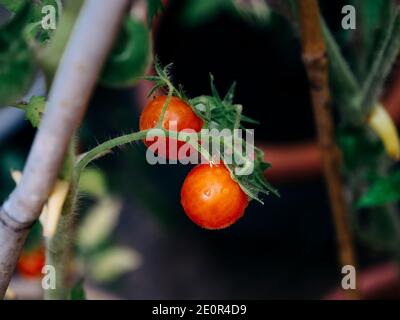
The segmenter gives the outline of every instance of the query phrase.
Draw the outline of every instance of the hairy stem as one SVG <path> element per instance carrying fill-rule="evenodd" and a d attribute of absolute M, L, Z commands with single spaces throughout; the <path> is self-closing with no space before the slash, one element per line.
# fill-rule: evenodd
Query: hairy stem
<path fill-rule="evenodd" d="M 326 49 L 320 23 L 320 14 L 317 0 L 298 0 L 302 44 L 303 50 L 303 58 L 307 71 L 310 83 L 314 112 L 322 158 L 325 177 L 330 197 L 332 211 L 336 229 L 339 251 L 340 262 L 342 266 L 349 265 L 356 267 L 356 261 L 349 224 L 341 174 L 341 154 L 335 142 L 335 138 L 334 125 L 331 113 L 331 100 L 328 77 L 328 63 L 326 55 Z M 359 290 L 350 290 L 349 295 L 353 298 L 360 298 Z"/>
<path fill-rule="evenodd" d="M 36 221 L 54 185 L 68 147 L 76 129 L 83 117 L 89 98 L 120 25 L 123 14 L 128 4 L 129 0 L 116 0 L 104 2 L 100 7 L 96 0 L 86 0 L 72 33 L 54 80 L 50 93 L 47 108 L 41 123 L 40 129 L 37 133 L 26 164 L 21 181 L 0 210 L 0 298 L 3 298 L 9 283 L 24 242 L 32 224 Z"/>
<path fill-rule="evenodd" d="M 56 234 L 51 238 L 46 240 L 46 264 L 54 267 L 56 271 L 56 285 L 55 289 L 44 289 L 44 298 L 47 300 L 56 300 L 67 299 L 70 290 L 71 270 L 72 238 L 71 234 L 73 223 L 73 215 L 77 193 L 77 187 L 74 181 L 74 166 L 76 161 L 75 148 L 74 138 L 71 142 L 66 158 L 59 174 L 59 178 L 65 181 L 69 181 L 71 183 L 57 226 Z"/>

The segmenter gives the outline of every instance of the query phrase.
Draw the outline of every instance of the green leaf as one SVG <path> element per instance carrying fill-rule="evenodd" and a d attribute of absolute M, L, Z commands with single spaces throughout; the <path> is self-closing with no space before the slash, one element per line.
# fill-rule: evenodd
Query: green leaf
<path fill-rule="evenodd" d="M 26 104 L 23 103 L 18 105 L 20 108 L 25 110 L 25 118 L 29 121 L 30 121 L 33 127 L 35 128 L 39 127 L 41 119 L 45 110 L 46 104 L 46 102 L 45 97 L 39 96 L 32 96 L 29 102 Z"/>
<path fill-rule="evenodd" d="M 323 18 L 321 21 L 323 34 L 325 39 L 329 61 L 329 67 L 330 83 L 333 96 L 339 107 L 343 121 L 349 123 L 358 124 L 360 121 L 360 104 L 357 99 L 361 93 L 361 88 L 357 80 L 344 57 L 339 46 L 330 31 Z"/>
<path fill-rule="evenodd" d="M 83 4 L 83 0 L 74 0 L 72 1 L 68 1 L 56 29 L 47 43 L 45 47 L 39 46 L 34 46 L 36 57 L 46 76 L 47 83 L 50 84 L 58 67 L 60 61 L 63 53 L 68 42 L 68 40 L 81 8 Z"/>
<path fill-rule="evenodd" d="M 242 115 L 242 106 L 237 104 L 233 104 L 235 84 L 232 85 L 224 99 L 221 99 L 215 86 L 213 76 L 210 74 L 210 81 L 212 96 L 202 96 L 189 100 L 190 104 L 198 115 L 205 121 L 205 128 L 212 129 L 216 129 L 220 131 L 224 129 L 234 130 L 240 128 L 244 129 L 242 122 L 249 122 L 254 123 L 255 121 Z M 242 163 L 238 163 L 234 161 L 229 161 L 225 161 L 223 152 L 220 152 L 220 156 L 225 163 L 230 172 L 233 179 L 238 182 L 243 191 L 252 199 L 256 200 L 262 203 L 260 195 L 272 193 L 279 196 L 278 191 L 269 184 L 264 175 L 266 169 L 270 167 L 269 163 L 264 162 L 264 153 L 259 149 L 254 146 L 254 159 L 250 159 L 248 154 L 246 154 L 247 146 L 245 140 L 242 138 L 237 138 L 238 144 L 241 144 L 242 149 L 237 156 L 242 159 Z M 237 174 L 238 170 L 244 172 L 251 167 L 247 167 L 252 165 L 253 169 L 250 174 Z"/>
<path fill-rule="evenodd" d="M 123 247 L 112 247 L 97 254 L 92 258 L 89 269 L 90 276 L 96 281 L 101 282 L 109 282 L 114 280 L 122 275 L 126 273 L 134 270 L 138 268 L 142 263 L 142 259 L 138 253 L 131 248 Z"/>
<path fill-rule="evenodd" d="M 368 129 L 360 127 L 343 127 L 338 129 L 337 134 L 337 141 L 343 154 L 345 169 L 350 173 L 361 166 L 365 167 L 376 168 L 378 157 L 383 154 L 383 148 L 382 144 Z"/>
<path fill-rule="evenodd" d="M 202 23 L 204 23 L 214 18 L 222 12 L 231 12 L 235 13 L 236 9 L 233 4 L 231 0 L 186 0 L 182 15 L 183 22 L 188 25 L 193 26 Z"/>
<path fill-rule="evenodd" d="M 127 17 L 124 21 L 124 24 L 120 35 L 103 70 L 100 81 L 102 84 L 114 87 L 123 87 L 132 86 L 137 83 L 146 72 L 150 65 L 152 53 L 151 47 L 150 32 L 143 23 L 131 17 Z"/>
<path fill-rule="evenodd" d="M 378 50 L 380 43 L 385 36 L 387 23 L 390 19 L 393 12 L 393 1 L 359 0 L 352 0 L 351 4 L 354 5 L 357 11 L 357 30 L 350 33 L 353 38 L 353 43 L 356 47 L 356 64 L 358 76 L 359 79 L 365 79 L 368 73 L 370 67 L 373 63 L 376 57 L 376 51 Z"/>
<path fill-rule="evenodd" d="M 19 99 L 27 92 L 34 78 L 35 68 L 32 54 L 24 40 L 23 33 L 25 27 L 28 21 L 31 8 L 31 4 L 27 2 L 13 17 L 7 24 L 0 27 L 0 105 L 14 104 Z"/>
<path fill-rule="evenodd" d="M 400 51 L 400 9 L 396 9 L 392 13 L 385 27 L 386 32 L 384 35 L 379 48 L 378 48 L 374 58 L 374 62 L 363 87 L 362 95 L 360 99 L 360 102 L 364 112 L 368 115 L 372 108 L 374 107 L 382 92 L 386 79 L 390 72 Z"/>
<path fill-rule="evenodd" d="M 37 248 L 43 245 L 43 238 L 42 234 L 43 234 L 41 223 L 37 220 L 33 225 L 26 241 L 24 245 L 24 250 L 29 251 Z"/>
<path fill-rule="evenodd" d="M 71 290 L 70 295 L 70 300 L 86 300 L 86 295 L 84 287 L 84 280 L 82 279 L 80 279 L 73 287 Z"/>
<path fill-rule="evenodd" d="M 112 233 L 117 223 L 122 205 L 120 200 L 105 197 L 100 199 L 98 203 L 90 209 L 81 222 L 77 231 L 77 245 L 82 251 L 86 252 L 93 251 L 106 242 Z"/>
<path fill-rule="evenodd" d="M 397 254 L 400 243 L 400 229 L 399 218 L 396 212 L 398 212 L 391 207 L 386 206 L 367 210 L 362 217 L 363 223 L 357 226 L 356 230 L 361 238 L 361 239 L 378 250 L 384 250 L 391 253 L 396 252 Z"/>
<path fill-rule="evenodd" d="M 378 178 L 372 185 L 364 196 L 356 203 L 359 208 L 364 208 L 381 206 L 388 203 L 398 201 L 400 200 L 400 169 L 393 174 L 386 177 L 382 177 Z"/>
<path fill-rule="evenodd" d="M 153 20 L 164 8 L 161 0 L 147 0 L 147 17 L 148 27 L 150 28 L 152 25 Z"/>
<path fill-rule="evenodd" d="M 107 185 L 105 177 L 102 171 L 98 169 L 94 168 L 87 168 L 80 174 L 79 185 L 79 191 L 85 193 L 94 197 L 101 197 L 105 195 L 107 191 Z"/>
<path fill-rule="evenodd" d="M 27 0 L 0 0 L 0 6 L 4 6 L 7 10 L 13 13 L 15 13 L 19 11 L 22 7 L 22 6 L 26 4 Z"/>

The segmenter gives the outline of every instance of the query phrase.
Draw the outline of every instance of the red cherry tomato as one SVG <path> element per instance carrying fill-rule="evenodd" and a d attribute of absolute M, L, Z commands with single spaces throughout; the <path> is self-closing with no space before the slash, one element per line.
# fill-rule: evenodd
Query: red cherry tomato
<path fill-rule="evenodd" d="M 172 97 L 166 110 L 162 126 L 165 129 L 178 132 L 186 131 L 190 129 L 196 132 L 200 132 L 203 126 L 203 120 L 196 115 L 188 104 L 176 97 Z M 167 99 L 167 96 L 159 96 L 148 103 L 141 114 L 140 121 L 140 130 L 147 130 L 155 127 L 159 121 L 164 104 Z M 153 140 L 148 139 L 144 141 L 147 146 L 155 151 L 155 142 L 162 147 L 157 153 L 162 156 L 168 159 L 178 159 L 178 153 L 180 149 L 185 143 L 181 141 L 175 141 L 171 138 L 157 140 L 157 138 Z M 177 143 L 176 154 L 170 154 L 169 149 L 170 143 Z M 176 121 L 176 128 L 171 127 L 172 123 L 171 121 Z"/>
<path fill-rule="evenodd" d="M 45 252 L 43 246 L 36 249 L 22 253 L 19 260 L 17 264 L 17 269 L 21 276 L 28 278 L 38 278 L 42 276 L 42 269 L 45 264 Z"/>
<path fill-rule="evenodd" d="M 190 171 L 184 182 L 181 191 L 181 203 L 186 213 L 191 220 L 200 226 L 207 229 L 223 229 L 233 224 L 243 215 L 248 203 L 248 197 L 240 187 L 238 183 L 232 180 L 230 173 L 224 165 L 216 165 L 200 164 Z"/>

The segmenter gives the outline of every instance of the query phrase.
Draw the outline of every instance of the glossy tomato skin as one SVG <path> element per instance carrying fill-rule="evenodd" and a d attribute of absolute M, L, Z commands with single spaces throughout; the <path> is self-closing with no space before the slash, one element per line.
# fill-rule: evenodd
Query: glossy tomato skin
<path fill-rule="evenodd" d="M 180 99 L 173 96 L 170 101 L 165 114 L 163 122 L 163 128 L 168 130 L 180 132 L 190 129 L 200 133 L 203 126 L 203 120 L 197 116 L 189 105 Z M 140 117 L 140 130 L 147 130 L 156 127 L 160 117 L 164 104 L 168 97 L 164 95 L 155 98 L 147 104 Z M 177 144 L 177 152 L 186 143 L 179 141 L 172 141 L 175 139 L 167 138 L 159 141 L 158 144 L 164 144 L 166 152 L 157 152 L 162 156 L 168 159 L 178 159 L 177 154 L 169 154 L 169 144 L 173 142 Z M 150 149 L 156 140 L 145 140 L 144 142 Z M 176 121 L 176 129 L 170 126 L 171 121 Z"/>
<path fill-rule="evenodd" d="M 43 247 L 40 247 L 31 251 L 23 252 L 22 253 L 19 260 L 17 264 L 17 269 L 21 276 L 28 278 L 38 278 L 42 277 L 42 269 L 45 264 L 45 252 Z"/>
<path fill-rule="evenodd" d="M 200 164 L 190 171 L 184 182 L 181 191 L 181 203 L 186 213 L 191 220 L 203 228 L 212 230 L 221 229 L 228 227 L 237 221 L 243 215 L 248 203 L 248 198 L 237 182 L 232 179 L 228 170 L 223 164 L 219 165 Z"/>

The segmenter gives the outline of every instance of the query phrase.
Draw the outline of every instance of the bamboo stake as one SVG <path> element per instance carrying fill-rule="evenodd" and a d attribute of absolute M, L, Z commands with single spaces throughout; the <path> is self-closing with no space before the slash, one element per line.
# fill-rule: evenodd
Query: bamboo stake
<path fill-rule="evenodd" d="M 303 60 L 308 74 L 316 124 L 321 152 L 325 178 L 330 198 L 332 213 L 336 228 L 338 246 L 340 262 L 342 266 L 349 265 L 356 267 L 356 259 L 354 251 L 343 189 L 343 184 L 341 174 L 341 154 L 335 142 L 334 124 L 332 119 L 331 108 L 331 99 L 328 78 L 328 64 L 325 44 L 321 29 L 320 14 L 317 0 L 298 0 L 299 13 L 300 19 L 301 38 L 303 50 Z M 360 293 L 357 289 L 347 291 L 350 297 L 354 299 L 360 299 Z"/>
<path fill-rule="evenodd" d="M 78 125 L 81 121 L 85 112 L 88 101 L 104 62 L 119 28 L 124 11 L 130 1 L 124 0 L 103 1 L 99 6 L 99 1 L 91 0 L 86 0 L 70 38 L 51 89 L 47 108 L 30 152 L 21 181 L 0 210 L 0 299 L 4 296 L 25 240 L 32 225 L 39 215 L 56 179 L 67 149 Z"/>

